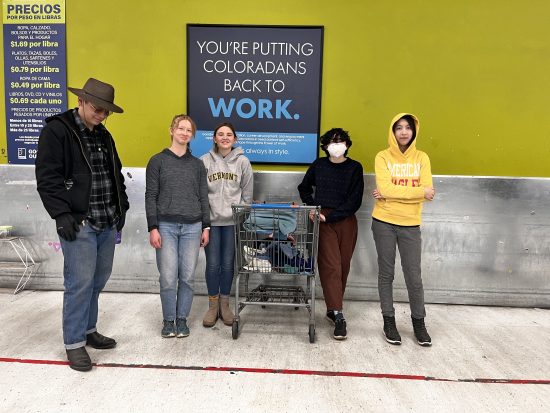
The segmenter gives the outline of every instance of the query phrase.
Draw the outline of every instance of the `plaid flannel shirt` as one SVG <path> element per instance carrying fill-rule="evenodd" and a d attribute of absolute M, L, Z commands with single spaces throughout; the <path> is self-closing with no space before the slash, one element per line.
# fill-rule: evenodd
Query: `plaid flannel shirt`
<path fill-rule="evenodd" d="M 117 224 L 119 218 L 116 211 L 114 190 L 109 170 L 110 166 L 108 148 L 101 136 L 95 129 L 91 131 L 88 129 L 78 114 L 78 110 L 75 108 L 74 113 L 75 121 L 80 130 L 82 140 L 86 147 L 90 156 L 90 162 L 92 170 L 92 186 L 87 220 L 90 226 L 96 230 L 102 230 Z"/>

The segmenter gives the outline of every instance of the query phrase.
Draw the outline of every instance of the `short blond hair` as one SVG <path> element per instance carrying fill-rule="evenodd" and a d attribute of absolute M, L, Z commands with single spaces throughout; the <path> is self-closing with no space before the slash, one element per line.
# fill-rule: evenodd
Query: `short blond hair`
<path fill-rule="evenodd" d="M 179 114 L 175 116 L 174 116 L 173 120 L 172 120 L 170 129 L 172 130 L 178 126 L 181 121 L 186 120 L 190 122 L 193 136 L 195 135 L 196 129 L 196 125 L 192 118 L 189 116 L 185 114 Z"/>

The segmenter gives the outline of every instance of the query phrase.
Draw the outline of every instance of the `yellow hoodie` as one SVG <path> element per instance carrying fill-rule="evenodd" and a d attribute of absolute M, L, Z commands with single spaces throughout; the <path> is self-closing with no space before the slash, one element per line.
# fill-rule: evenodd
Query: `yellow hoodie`
<path fill-rule="evenodd" d="M 380 221 L 403 226 L 413 226 L 421 224 L 422 205 L 425 200 L 424 195 L 424 188 L 433 186 L 430 162 L 428 154 L 416 149 L 416 143 L 419 131 L 419 122 L 415 115 L 404 113 L 400 113 L 393 118 L 390 125 L 388 138 L 389 148 L 378 153 L 375 158 L 376 186 L 383 198 L 376 200 L 372 216 Z M 415 121 L 416 135 L 405 152 L 401 152 L 392 129 L 395 122 L 405 115 L 411 115 Z"/>

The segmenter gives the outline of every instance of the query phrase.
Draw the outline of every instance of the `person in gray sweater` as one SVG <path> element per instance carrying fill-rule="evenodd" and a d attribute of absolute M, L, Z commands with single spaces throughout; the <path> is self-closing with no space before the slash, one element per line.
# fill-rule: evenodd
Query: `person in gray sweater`
<path fill-rule="evenodd" d="M 206 259 L 206 270 L 205 275 L 209 298 L 209 307 L 203 319 L 203 326 L 208 327 L 213 327 L 220 316 L 225 325 L 232 326 L 234 315 L 230 309 L 229 300 L 234 273 L 235 244 L 234 237 L 234 224 L 231 204 L 248 204 L 252 202 L 253 192 L 253 174 L 250 162 L 240 147 L 234 147 L 237 140 L 237 135 L 232 124 L 228 123 L 222 123 L 214 130 L 213 139 L 213 148 L 206 154 L 201 157 L 207 171 L 208 190 L 210 209 L 210 218 L 212 226 L 210 232 L 210 242 L 205 249 Z"/>
<path fill-rule="evenodd" d="M 150 233 L 150 244 L 156 251 L 157 266 L 160 274 L 160 293 L 163 317 L 162 337 L 185 337 L 190 334 L 187 321 L 193 298 L 194 275 L 200 247 L 205 247 L 209 241 L 210 215 L 205 167 L 202 162 L 191 154 L 189 143 L 194 136 L 196 129 L 194 121 L 187 115 L 176 115 L 172 121 L 170 129 L 171 146 L 151 158 L 146 169 L 146 181 L 145 204 L 148 229 Z"/>

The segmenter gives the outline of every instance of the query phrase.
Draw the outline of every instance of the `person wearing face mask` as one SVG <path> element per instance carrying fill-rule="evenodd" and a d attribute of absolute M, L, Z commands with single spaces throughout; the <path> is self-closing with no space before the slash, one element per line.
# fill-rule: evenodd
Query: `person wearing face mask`
<path fill-rule="evenodd" d="M 325 317 L 335 325 L 333 337 L 338 340 L 347 339 L 347 326 L 343 311 L 343 299 L 351 262 L 357 239 L 358 227 L 355 214 L 361 205 L 364 187 L 362 164 L 346 156 L 352 144 L 349 133 L 340 128 L 334 128 L 325 133 L 321 138 L 321 148 L 327 156 L 318 159 L 311 164 L 298 188 L 302 202 L 306 204 L 321 207 L 319 234 L 318 255 L 317 259 L 320 278 L 327 310 Z"/>
<path fill-rule="evenodd" d="M 435 193 L 433 186 L 430 161 L 427 154 L 416 149 L 417 136 L 419 128 L 419 121 L 413 114 L 401 113 L 392 118 L 388 135 L 389 147 L 377 154 L 375 160 L 376 187 L 372 194 L 376 200 L 372 215 L 372 230 L 378 256 L 378 286 L 384 325 L 383 330 L 386 341 L 394 345 L 401 345 L 401 337 L 397 329 L 393 304 L 393 286 L 396 251 L 396 244 L 399 249 L 402 267 L 409 297 L 413 329 L 418 343 L 422 346 L 431 346 L 432 342 L 424 323 L 425 316 L 424 295 L 421 273 L 421 235 L 420 228 L 423 202 L 433 200 Z"/>

